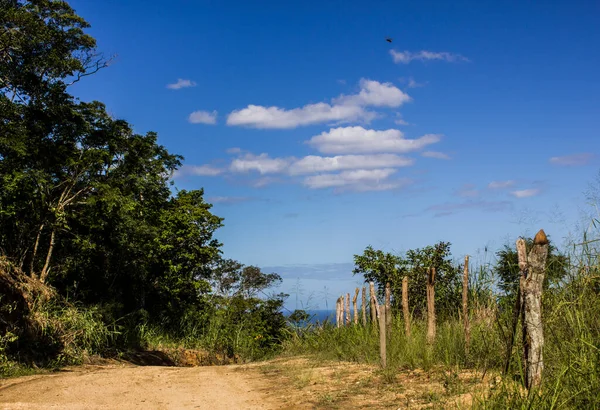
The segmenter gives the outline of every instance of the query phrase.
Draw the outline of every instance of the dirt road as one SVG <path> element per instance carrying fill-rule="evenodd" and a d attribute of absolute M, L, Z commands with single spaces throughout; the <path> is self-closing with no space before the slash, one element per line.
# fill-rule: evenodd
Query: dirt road
<path fill-rule="evenodd" d="M 237 366 L 175 367 L 153 366 L 110 365 L 106 366 L 88 366 L 69 369 L 50 374 L 24 377 L 0 381 L 0 409 L 208 409 L 212 410 L 225 409 L 276 409 L 281 408 L 272 397 L 267 396 L 267 387 L 256 372 L 243 371 Z"/>

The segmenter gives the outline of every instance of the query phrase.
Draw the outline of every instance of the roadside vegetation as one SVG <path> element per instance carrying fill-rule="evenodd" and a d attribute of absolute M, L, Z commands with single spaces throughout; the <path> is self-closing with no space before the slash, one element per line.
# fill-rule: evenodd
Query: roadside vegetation
<path fill-rule="evenodd" d="M 52 0 L 0 0 L 0 313 L 0 376 L 11 376 L 85 362 L 94 357 L 133 358 L 147 350 L 180 365 L 248 362 L 277 356 L 281 359 L 262 369 L 267 376 L 283 371 L 299 392 L 328 378 L 307 376 L 295 357 L 309 358 L 313 364 L 349 362 L 359 365 L 379 366 L 379 337 L 376 325 L 336 327 L 334 323 L 311 323 L 307 312 L 295 311 L 289 319 L 281 312 L 287 295 L 271 291 L 282 277 L 225 257 L 214 234 L 225 223 L 205 200 L 203 190 L 176 190 L 171 178 L 181 168 L 183 157 L 168 151 L 153 132 L 137 134 L 130 123 L 110 115 L 101 101 L 82 102 L 69 92 L 75 84 L 108 67 L 110 61 L 97 50 L 95 40 L 85 32 L 90 25 L 64 2 Z M 393 320 L 386 368 L 357 376 L 352 382 L 363 389 L 375 380 L 391 392 L 385 399 L 392 405 L 401 398 L 409 403 L 444 407 L 460 396 L 459 404 L 484 408 L 600 408 L 600 263 L 598 256 L 600 233 L 598 218 L 591 218 L 592 224 L 568 250 L 551 245 L 543 297 L 545 370 L 542 389 L 529 392 L 523 389 L 522 341 L 518 334 L 513 350 L 508 349 L 519 275 L 516 249 L 510 244 L 495 252 L 493 260 L 471 266 L 469 290 L 470 347 L 466 350 L 461 313 L 462 267 L 452 255 L 449 241 L 395 255 L 368 246 L 363 254 L 355 255 L 355 274 L 375 283 L 382 301 L 385 284 L 391 283 Z M 437 268 L 436 298 L 437 334 L 433 347 L 426 344 L 426 271 L 431 265 Z M 338 390 L 324 389 L 314 396 L 314 405 L 335 407 L 362 389 L 357 388 L 340 395 Z M 421 379 L 432 377 L 438 387 L 432 391 L 414 387 L 415 396 L 402 396 L 401 387 L 410 383 L 405 374 Z M 406 336 L 402 315 L 402 278 L 408 277 L 412 335 Z M 333 374 L 351 376 L 339 368 Z"/>

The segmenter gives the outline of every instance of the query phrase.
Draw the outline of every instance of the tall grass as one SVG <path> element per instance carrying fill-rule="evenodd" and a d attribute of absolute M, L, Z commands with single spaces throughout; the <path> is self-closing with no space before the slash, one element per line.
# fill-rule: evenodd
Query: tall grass
<path fill-rule="evenodd" d="M 438 322 L 435 342 L 432 347 L 426 344 L 426 320 L 416 317 L 412 324 L 412 337 L 406 337 L 401 315 L 395 314 L 390 338 L 388 338 L 387 373 L 418 368 L 428 371 L 435 367 L 471 369 L 502 376 L 501 381 L 492 389 L 486 389 L 474 398 L 474 407 L 489 409 L 600 409 L 600 269 L 597 246 L 600 242 L 587 236 L 570 254 L 569 276 L 563 283 L 548 290 L 543 294 L 544 346 L 544 362 L 543 383 L 540 389 L 528 392 L 524 387 L 524 365 L 522 359 L 523 347 L 519 328 L 513 349 L 507 358 L 507 349 L 513 313 L 512 303 L 493 291 L 494 285 L 487 267 L 479 268 L 470 297 L 471 345 L 467 355 L 462 322 L 459 315 L 445 314 L 443 321 Z M 380 363 L 379 350 L 379 333 L 376 325 L 335 327 L 332 323 L 317 326 L 313 325 L 294 334 L 283 346 L 287 354 L 310 354 L 323 359 L 352 361 L 376 365 Z M 505 363 L 510 358 L 511 364 L 506 375 L 502 374 Z"/>

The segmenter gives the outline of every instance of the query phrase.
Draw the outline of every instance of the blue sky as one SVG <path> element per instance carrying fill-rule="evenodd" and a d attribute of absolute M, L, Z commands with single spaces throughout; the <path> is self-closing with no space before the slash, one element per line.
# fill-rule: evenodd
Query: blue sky
<path fill-rule="evenodd" d="M 74 0 L 69 3 L 90 22 L 100 50 L 115 57 L 110 67 L 74 86 L 72 91 L 83 99 L 104 101 L 112 114 L 129 121 L 137 132 L 158 131 L 160 144 L 185 157 L 184 166 L 174 178 L 179 189 L 203 189 L 216 214 L 226 219 L 218 235 L 227 257 L 280 272 L 286 278 L 282 290 L 297 292 L 298 278 L 303 289 L 301 303 L 322 307 L 361 281 L 351 275 L 352 257 L 368 245 L 395 252 L 450 240 L 455 258 L 480 255 L 484 247 L 494 250 L 522 234 L 532 234 L 542 227 L 559 245 L 573 229 L 586 205 L 584 192 L 600 170 L 600 46 L 600 3 L 591 1 L 519 2 L 492 2 L 310 1 L 101 1 Z M 295 308 L 295 293 L 287 304 Z"/>

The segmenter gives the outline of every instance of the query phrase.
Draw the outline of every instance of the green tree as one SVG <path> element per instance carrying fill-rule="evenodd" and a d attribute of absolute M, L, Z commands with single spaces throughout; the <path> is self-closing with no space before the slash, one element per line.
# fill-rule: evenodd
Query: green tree
<path fill-rule="evenodd" d="M 454 313 L 460 304 L 460 284 L 461 266 L 454 266 L 452 261 L 449 242 L 440 242 L 435 245 L 409 250 L 402 256 L 395 255 L 374 249 L 369 245 L 361 255 L 354 255 L 355 268 L 353 274 L 363 274 L 365 281 L 372 281 L 376 284 L 380 298 L 382 299 L 386 283 L 390 283 L 392 294 L 392 304 L 397 310 L 400 306 L 401 300 L 402 280 L 407 275 L 409 279 L 409 302 L 411 311 L 418 315 L 423 315 L 426 311 L 426 284 L 427 272 L 430 267 L 436 267 L 436 305 L 440 315 Z"/>
<path fill-rule="evenodd" d="M 518 255 L 516 249 L 516 245 L 510 246 L 505 244 L 503 248 L 496 253 L 497 261 L 494 267 L 494 273 L 499 277 L 499 288 L 504 291 L 508 296 L 515 296 L 519 286 L 520 272 L 518 262 Z M 547 262 L 546 267 L 546 274 L 543 285 L 544 289 L 548 289 L 550 286 L 559 284 L 567 275 L 569 263 L 567 256 L 559 252 L 549 239 L 549 245 Z M 525 238 L 527 249 L 531 249 L 533 242 L 533 238 Z"/>

